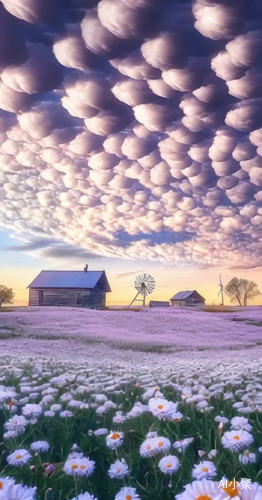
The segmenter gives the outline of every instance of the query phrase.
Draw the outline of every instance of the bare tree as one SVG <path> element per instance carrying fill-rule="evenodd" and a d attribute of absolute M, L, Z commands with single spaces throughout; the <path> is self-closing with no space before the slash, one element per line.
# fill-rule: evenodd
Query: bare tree
<path fill-rule="evenodd" d="M 260 292 L 257 285 L 254 281 L 250 281 L 245 279 L 240 279 L 234 276 L 225 287 L 225 293 L 231 298 L 231 302 L 236 301 L 238 302 L 239 306 L 246 306 L 248 302 L 248 299 L 251 299 L 260 294 Z"/>
<path fill-rule="evenodd" d="M 14 299 L 14 294 L 12 288 L 9 288 L 3 285 L 0 285 L 0 308 L 3 303 L 12 303 L 13 297 Z"/>

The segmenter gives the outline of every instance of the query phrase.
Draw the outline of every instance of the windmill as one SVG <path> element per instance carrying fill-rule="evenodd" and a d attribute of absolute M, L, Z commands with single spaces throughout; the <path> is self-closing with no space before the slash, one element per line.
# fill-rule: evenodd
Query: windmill
<path fill-rule="evenodd" d="M 219 304 L 223 306 L 224 304 L 224 285 L 222 283 L 221 274 L 219 275 L 220 279 L 219 288 L 218 296 L 221 295 L 221 304 Z"/>
<path fill-rule="evenodd" d="M 152 293 L 155 288 L 155 281 L 153 277 L 149 274 L 145 273 L 140 275 L 135 279 L 134 286 L 137 291 L 137 293 L 134 298 L 131 302 L 129 306 L 130 307 L 135 301 L 139 301 L 143 303 L 143 306 L 145 306 L 146 296 Z M 141 296 L 141 298 L 137 297 Z"/>

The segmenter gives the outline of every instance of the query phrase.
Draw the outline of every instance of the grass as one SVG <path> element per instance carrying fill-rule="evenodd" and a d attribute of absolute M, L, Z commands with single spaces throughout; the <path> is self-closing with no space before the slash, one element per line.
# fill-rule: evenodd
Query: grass
<path fill-rule="evenodd" d="M 118 349 L 150 353 L 167 353 L 174 349 L 175 346 L 171 345 L 161 345 L 140 343 L 122 342 L 107 342 L 107 345 L 114 348 Z"/>
<path fill-rule="evenodd" d="M 241 311 L 241 308 L 237 306 L 226 306 L 210 305 L 206 305 L 205 307 L 204 305 L 203 311 L 208 312 L 213 312 L 217 313 L 222 312 L 232 312 Z"/>
<path fill-rule="evenodd" d="M 121 307 L 122 306 L 112 307 L 109 306 L 105 308 L 106 310 L 115 311 L 122 311 L 135 312 L 139 312 L 143 311 L 143 307 L 129 307 L 125 306 Z"/>
<path fill-rule="evenodd" d="M 16 330 L 16 328 L 11 326 L 5 325 L 4 326 L 0 326 L 0 331 L 1 329 L 6 330 L 12 331 Z"/>
<path fill-rule="evenodd" d="M 249 318 L 232 318 L 232 321 L 237 322 L 245 322 L 247 324 L 251 325 L 258 326 L 262 327 L 262 321 L 253 320 Z"/>

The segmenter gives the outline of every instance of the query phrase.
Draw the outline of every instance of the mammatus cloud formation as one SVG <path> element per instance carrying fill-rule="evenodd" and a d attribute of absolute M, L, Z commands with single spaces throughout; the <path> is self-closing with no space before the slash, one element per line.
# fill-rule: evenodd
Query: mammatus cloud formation
<path fill-rule="evenodd" d="M 262 11 L 260 0 L 74 0 L 0 0 L 0 144 L 0 226 L 14 229 L 16 235 L 28 233 L 31 239 L 56 240 L 98 255 L 155 260 L 164 262 L 201 265 L 258 266 L 261 253 L 262 193 Z"/>

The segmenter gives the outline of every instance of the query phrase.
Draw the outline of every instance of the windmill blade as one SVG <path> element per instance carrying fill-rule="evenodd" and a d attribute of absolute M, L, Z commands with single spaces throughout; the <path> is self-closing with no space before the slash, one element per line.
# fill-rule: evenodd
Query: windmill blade
<path fill-rule="evenodd" d="M 155 283 L 149 282 L 151 283 L 147 284 L 148 289 L 151 289 L 149 290 L 153 291 L 155 287 Z"/>
<path fill-rule="evenodd" d="M 147 285 L 146 287 L 150 292 L 151 294 L 152 292 L 153 291 L 155 287 L 151 285 Z"/>

